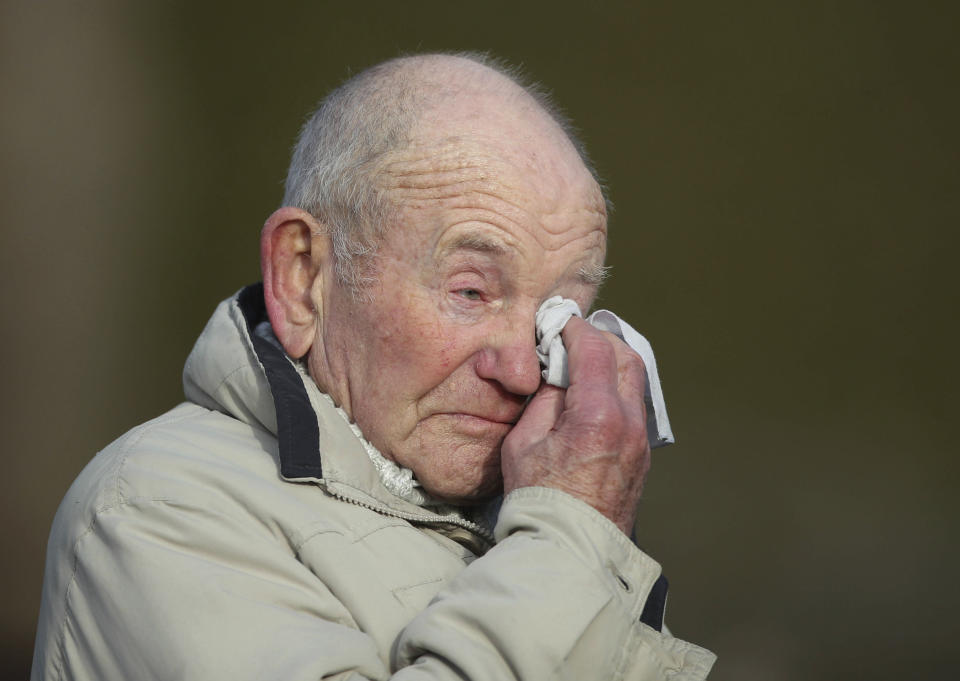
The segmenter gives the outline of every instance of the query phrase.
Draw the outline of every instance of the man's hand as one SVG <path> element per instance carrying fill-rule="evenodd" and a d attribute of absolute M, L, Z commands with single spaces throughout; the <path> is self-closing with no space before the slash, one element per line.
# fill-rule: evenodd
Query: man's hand
<path fill-rule="evenodd" d="M 569 359 L 570 386 L 565 390 L 543 383 L 528 405 L 522 417 L 504 440 L 501 451 L 501 462 L 505 493 L 524 486 L 545 486 L 562 490 L 591 505 L 629 534 L 650 461 L 644 404 L 645 370 L 641 357 L 612 334 L 597 330 L 581 319 L 572 317 L 562 332 Z"/>

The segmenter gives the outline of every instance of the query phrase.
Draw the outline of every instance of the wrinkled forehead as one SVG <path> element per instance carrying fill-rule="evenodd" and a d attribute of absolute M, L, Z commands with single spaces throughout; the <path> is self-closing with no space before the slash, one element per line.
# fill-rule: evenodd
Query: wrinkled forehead
<path fill-rule="evenodd" d="M 606 205 L 600 188 L 571 145 L 567 148 L 552 143 L 550 139 L 525 139 L 516 144 L 509 136 L 478 129 L 433 140 L 429 136 L 413 139 L 401 150 L 392 152 L 382 159 L 378 183 L 396 206 L 413 209 L 435 205 L 452 207 L 465 196 L 485 195 L 492 201 L 497 201 L 506 214 L 517 211 L 536 217 L 543 228 L 552 232 L 550 216 L 578 212 L 583 213 L 585 221 L 606 223 Z"/>
<path fill-rule="evenodd" d="M 606 234 L 605 202 L 599 187 L 574 150 L 532 146 L 527 139 L 513 145 L 509 139 L 477 129 L 461 136 L 416 140 L 384 161 L 380 175 L 382 188 L 398 211 L 398 220 L 386 239 L 392 255 L 429 269 L 444 259 L 443 255 L 466 251 L 487 254 L 510 271 L 523 272 L 525 280 L 551 288 L 561 281 L 575 281 L 595 289 L 603 277 Z"/>

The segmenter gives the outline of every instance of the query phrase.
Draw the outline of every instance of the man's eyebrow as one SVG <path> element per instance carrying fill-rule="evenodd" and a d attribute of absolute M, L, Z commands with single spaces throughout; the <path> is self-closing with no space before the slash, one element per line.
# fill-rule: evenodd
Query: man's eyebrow
<path fill-rule="evenodd" d="M 446 254 L 458 250 L 470 250 L 497 255 L 507 255 L 511 250 L 501 241 L 479 233 L 466 233 L 456 237 L 442 247 L 441 254 Z"/>
<path fill-rule="evenodd" d="M 466 233 L 457 236 L 443 246 L 441 250 L 441 255 L 445 255 L 458 250 L 469 250 L 502 256 L 511 254 L 511 249 L 501 241 L 480 233 Z M 582 266 L 577 270 L 576 275 L 581 282 L 587 285 L 599 287 L 606 281 L 612 268 L 597 262 L 593 262 Z"/>
<path fill-rule="evenodd" d="M 603 265 L 595 262 L 578 268 L 577 274 L 578 278 L 585 284 L 593 286 L 601 286 L 609 276 L 612 267 Z"/>

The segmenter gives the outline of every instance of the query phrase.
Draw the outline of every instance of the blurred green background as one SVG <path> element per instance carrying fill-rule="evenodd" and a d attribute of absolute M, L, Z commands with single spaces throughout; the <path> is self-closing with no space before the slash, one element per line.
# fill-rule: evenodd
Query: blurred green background
<path fill-rule="evenodd" d="M 547 85 L 579 126 L 615 202 L 609 262 L 615 273 L 600 302 L 633 322 L 656 346 L 678 445 L 656 454 L 639 522 L 640 543 L 663 564 L 672 584 L 668 620 L 677 635 L 710 647 L 721 656 L 711 679 L 943 679 L 957 674 L 958 653 L 957 444 L 957 229 L 960 219 L 958 4 L 943 2 L 735 2 L 372 3 L 0 2 L 0 178 L 4 479 L 2 506 L 4 607 L 0 611 L 0 675 L 23 679 L 29 670 L 48 525 L 69 483 L 93 454 L 125 430 L 181 401 L 181 364 L 215 304 L 258 276 L 258 229 L 280 199 L 289 148 L 306 113 L 325 92 L 351 73 L 404 51 L 485 49 L 520 65 Z"/>

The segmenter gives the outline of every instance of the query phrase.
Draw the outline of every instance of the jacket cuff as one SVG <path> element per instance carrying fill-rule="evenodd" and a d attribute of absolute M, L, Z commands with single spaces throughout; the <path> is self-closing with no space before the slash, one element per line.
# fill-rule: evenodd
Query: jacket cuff
<path fill-rule="evenodd" d="M 602 577 L 610 593 L 634 621 L 647 620 L 651 614 L 643 614 L 650 594 L 661 575 L 661 566 L 653 559 L 635 546 L 632 542 L 615 524 L 589 505 L 560 490 L 543 487 L 525 487 L 513 491 L 505 498 L 495 529 L 495 537 L 498 543 L 512 535 L 521 533 L 535 539 L 557 542 L 565 547 L 571 555 Z M 665 599 L 665 594 L 655 594 L 660 601 Z M 662 620 L 661 607 L 658 618 Z"/>

